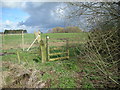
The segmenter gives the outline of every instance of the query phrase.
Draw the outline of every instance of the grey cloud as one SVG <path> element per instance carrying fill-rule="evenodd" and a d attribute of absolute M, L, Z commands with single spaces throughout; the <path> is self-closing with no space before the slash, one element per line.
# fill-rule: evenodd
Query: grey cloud
<path fill-rule="evenodd" d="M 26 11 L 30 16 L 27 20 L 23 22 L 23 21 L 18 24 L 20 25 L 33 26 L 31 27 L 37 26 L 41 28 L 52 28 L 57 26 L 61 26 L 64 27 L 65 22 L 64 18 L 60 18 L 56 12 L 55 14 L 55 10 L 58 8 L 56 7 L 60 5 L 63 3 L 57 3 L 53 2 L 55 3 L 51 2 L 53 3 L 49 2 L 43 3 L 37 2 L 39 3 L 35 2 L 33 3 L 29 2 L 27 3 L 26 4 L 26 8 L 25 6 L 24 11 Z"/>

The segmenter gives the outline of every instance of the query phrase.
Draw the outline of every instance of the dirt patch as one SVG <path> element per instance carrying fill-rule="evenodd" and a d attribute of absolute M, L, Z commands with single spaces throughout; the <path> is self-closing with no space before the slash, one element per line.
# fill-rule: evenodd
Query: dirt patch
<path fill-rule="evenodd" d="M 22 65 L 14 64 L 10 62 L 3 62 L 4 67 L 7 67 L 8 69 L 8 71 L 3 71 L 4 81 L 5 82 L 3 86 L 3 88 L 44 88 L 46 86 L 46 82 L 44 81 L 40 78 L 42 75 L 40 70 L 32 69 L 28 68 L 30 69 L 27 69 L 23 66 Z"/>

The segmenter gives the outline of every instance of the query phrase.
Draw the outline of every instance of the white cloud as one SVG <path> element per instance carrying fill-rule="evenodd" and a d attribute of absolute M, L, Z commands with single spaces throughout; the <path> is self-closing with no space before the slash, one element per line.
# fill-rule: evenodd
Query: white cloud
<path fill-rule="evenodd" d="M 15 29 L 27 29 L 27 27 L 23 25 L 21 26 L 16 25 L 18 24 L 18 23 L 10 21 L 11 20 L 7 20 L 3 22 L 2 21 L 0 28 L 1 31 L 4 31 L 5 29 L 9 29 L 7 30 L 12 29 L 12 30 Z"/>
<path fill-rule="evenodd" d="M 2 22 L 3 29 L 13 29 L 17 28 L 17 23 L 15 22 L 9 21 L 11 20 L 5 20 L 7 21 Z"/>
<path fill-rule="evenodd" d="M 5 23 L 6 25 L 10 25 L 14 22 L 12 22 L 8 20 L 6 20 Z"/>
<path fill-rule="evenodd" d="M 17 22 L 13 22 L 9 20 L 7 20 L 1 23 L 0 24 L 0 32 L 4 32 L 5 29 L 10 30 L 14 30 L 15 28 L 15 30 L 19 29 L 23 29 L 28 31 L 28 33 L 33 33 L 33 31 L 41 30 L 40 29 L 38 26 L 33 26 L 35 27 L 22 25 L 19 26 Z M 41 28 L 42 33 L 43 31 L 44 33 L 44 29 L 46 28 Z"/>

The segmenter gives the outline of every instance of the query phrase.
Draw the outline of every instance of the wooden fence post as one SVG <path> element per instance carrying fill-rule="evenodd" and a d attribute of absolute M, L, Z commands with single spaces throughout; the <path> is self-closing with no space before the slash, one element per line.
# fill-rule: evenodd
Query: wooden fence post
<path fill-rule="evenodd" d="M 18 63 L 20 64 L 21 60 L 20 62 L 20 57 L 18 51 L 17 52 Z"/>
<path fill-rule="evenodd" d="M 42 34 L 40 30 L 36 33 L 39 35 L 39 36 L 37 40 L 40 45 L 40 41 L 42 40 L 42 36 L 41 38 Z M 39 54 L 40 56 L 42 52 L 41 51 L 41 46 L 40 48 Z"/>
<path fill-rule="evenodd" d="M 45 63 L 46 61 L 46 47 L 42 39 L 40 42 L 41 53 L 42 59 L 42 63 Z"/>
<path fill-rule="evenodd" d="M 22 30 L 22 46 L 24 52 L 24 32 Z"/>
<path fill-rule="evenodd" d="M 49 40 L 49 36 L 46 36 L 46 60 L 49 61 L 49 42 L 48 44 Z"/>

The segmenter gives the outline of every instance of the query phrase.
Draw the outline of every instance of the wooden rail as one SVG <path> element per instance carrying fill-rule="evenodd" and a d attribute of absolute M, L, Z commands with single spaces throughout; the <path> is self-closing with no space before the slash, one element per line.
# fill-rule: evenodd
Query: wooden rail
<path fill-rule="evenodd" d="M 51 61 L 64 59 L 69 59 L 69 47 L 68 40 L 66 40 L 66 50 L 65 48 L 66 52 L 61 52 L 48 54 L 49 58 L 48 62 L 49 61 Z M 51 59 L 50 60 L 50 56 L 61 55 L 63 54 L 67 55 L 63 57 L 59 57 Z M 52 48 L 52 50 L 61 50 L 59 49 L 65 50 L 61 47 L 56 47 L 58 48 Z"/>
<path fill-rule="evenodd" d="M 48 60 L 51 61 L 64 59 L 69 59 L 69 56 L 64 56 L 66 57 L 61 57 L 50 59 Z"/>
<path fill-rule="evenodd" d="M 52 53 L 48 55 L 50 56 L 59 55 L 69 53 L 67 52 L 60 52 L 58 53 Z"/>

